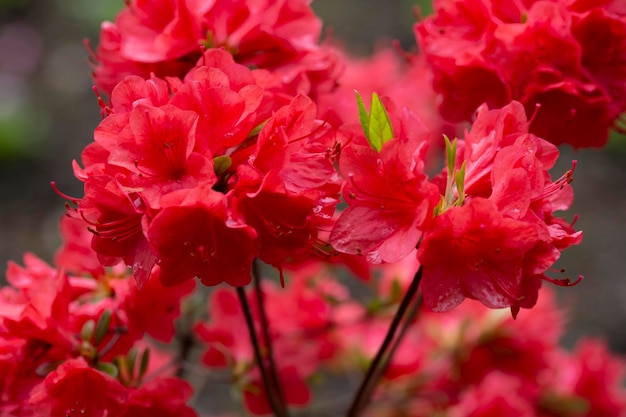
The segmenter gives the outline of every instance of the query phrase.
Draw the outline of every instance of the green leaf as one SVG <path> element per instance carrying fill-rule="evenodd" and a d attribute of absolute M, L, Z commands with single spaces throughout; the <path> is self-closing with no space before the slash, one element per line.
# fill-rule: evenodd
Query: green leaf
<path fill-rule="evenodd" d="M 368 126 L 369 135 L 368 140 L 370 144 L 376 151 L 380 151 L 380 150 L 384 144 L 394 137 L 392 126 L 387 112 L 379 97 L 376 93 L 373 93 Z"/>
<path fill-rule="evenodd" d="M 150 357 L 150 351 L 149 349 L 145 349 L 141 357 L 140 367 L 139 372 L 138 378 L 141 379 L 145 374 L 148 368 Z"/>
<path fill-rule="evenodd" d="M 232 164 L 232 160 L 229 156 L 223 155 L 222 156 L 218 156 L 214 158 L 214 170 L 217 176 L 219 177 L 224 173 L 230 168 Z"/>
<path fill-rule="evenodd" d="M 456 139 L 451 142 L 448 137 L 444 133 L 445 149 L 447 160 L 447 165 L 448 175 L 450 179 L 453 174 L 455 166 L 457 146 L 457 142 Z"/>
<path fill-rule="evenodd" d="M 94 340 L 95 346 L 98 346 L 108 331 L 109 329 L 111 317 L 111 313 L 109 310 L 105 310 L 100 317 L 97 322 L 95 331 Z"/>
<path fill-rule="evenodd" d="M 269 119 L 262 122 L 258 125 L 252 130 L 250 132 L 247 137 L 250 138 L 259 135 L 261 131 Z"/>
<path fill-rule="evenodd" d="M 378 299 L 372 299 L 368 304 L 366 308 L 368 313 L 375 313 L 381 310 L 385 305 L 382 300 Z"/>
<path fill-rule="evenodd" d="M 565 394 L 550 392 L 548 392 L 539 399 L 539 403 L 542 408 L 559 415 L 580 415 L 588 413 L 590 406 L 589 401 L 584 398 L 571 394 Z"/>
<path fill-rule="evenodd" d="M 355 90 L 357 100 L 357 104 L 359 113 L 360 121 L 363 131 L 369 142 L 369 114 L 359 93 Z"/>
<path fill-rule="evenodd" d="M 399 301 L 402 297 L 402 290 L 400 284 L 400 282 L 396 279 L 395 278 L 392 282 L 391 289 L 391 301 L 394 302 Z"/>
<path fill-rule="evenodd" d="M 56 362 L 46 362 L 41 364 L 36 368 L 35 373 L 38 376 L 43 378 L 47 376 L 50 372 L 54 371 L 59 365 L 63 363 L 63 361 L 58 361 Z"/>
<path fill-rule="evenodd" d="M 456 176 L 456 186 L 458 195 L 458 199 L 456 204 L 459 206 L 462 206 L 464 201 L 465 196 L 464 193 L 464 181 L 466 165 L 466 161 L 464 161 L 459 171 L 457 171 Z"/>
<path fill-rule="evenodd" d="M 138 353 L 138 349 L 134 346 L 128 353 L 126 356 L 127 364 L 127 370 L 130 378 L 132 378 L 133 377 L 136 360 Z"/>
<path fill-rule="evenodd" d="M 113 378 L 117 378 L 118 374 L 118 368 L 112 363 L 104 362 L 100 362 L 96 364 L 96 369 L 97 369 L 106 374 L 107 374 Z"/>
<path fill-rule="evenodd" d="M 83 325 L 81 329 L 80 336 L 81 334 L 81 339 L 86 342 L 89 342 L 93 336 L 95 328 L 95 324 L 94 320 L 91 319 L 86 321 Z"/>

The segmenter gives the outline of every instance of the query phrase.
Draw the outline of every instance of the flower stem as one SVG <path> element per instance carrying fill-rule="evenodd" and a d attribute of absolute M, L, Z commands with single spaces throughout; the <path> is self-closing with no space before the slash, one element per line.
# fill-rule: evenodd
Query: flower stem
<path fill-rule="evenodd" d="M 269 379 L 278 401 L 281 408 L 281 414 L 285 416 L 289 416 L 289 414 L 282 391 L 274 358 L 272 343 L 270 336 L 269 323 L 265 309 L 264 296 L 261 286 L 261 276 L 258 258 L 253 261 L 253 279 L 256 299 L 258 307 L 262 333 L 266 349 L 269 368 Z"/>
<path fill-rule="evenodd" d="M 394 317 L 383 342 L 371 364 L 367 371 L 366 375 L 361 384 L 346 415 L 348 417 L 356 417 L 360 415 L 370 399 L 380 377 L 383 373 L 395 349 L 404 333 L 404 328 L 394 345 L 392 345 L 397 330 L 400 325 L 411 302 L 418 290 L 422 275 L 422 269 L 420 265 Z M 388 357 L 387 352 L 391 346 L 392 348 L 390 355 Z M 418 302 L 416 308 L 419 308 L 419 299 Z"/>
<path fill-rule="evenodd" d="M 250 307 L 243 287 L 236 287 L 237 294 L 243 311 L 247 327 L 249 332 L 251 343 L 253 347 L 255 358 L 260 371 L 264 387 L 266 388 L 267 398 L 270 406 L 276 417 L 288 417 L 282 410 L 274 389 L 272 384 L 270 383 L 268 375 L 264 365 L 260 345 L 256 333 Z"/>
<path fill-rule="evenodd" d="M 390 349 L 388 354 L 385 358 L 382 366 L 379 367 L 379 371 L 374 376 L 372 385 L 376 387 L 376 385 L 380 379 L 401 343 L 410 325 L 414 322 L 418 315 L 420 309 L 422 305 L 422 298 L 419 294 L 416 302 L 412 306 L 407 315 L 401 328 Z"/>

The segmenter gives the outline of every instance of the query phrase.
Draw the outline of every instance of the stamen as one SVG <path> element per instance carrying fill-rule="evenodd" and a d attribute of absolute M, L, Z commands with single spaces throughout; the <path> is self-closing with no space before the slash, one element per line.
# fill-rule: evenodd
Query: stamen
<path fill-rule="evenodd" d="M 86 218 L 82 210 L 80 213 L 81 218 L 89 225 L 88 230 L 97 236 L 106 239 L 110 239 L 114 241 L 122 241 L 138 233 L 141 229 L 141 222 L 136 218 L 141 216 L 139 215 L 120 218 L 120 219 L 107 222 L 92 221 Z"/>
<path fill-rule="evenodd" d="M 78 206 L 81 199 L 71 197 L 61 192 L 58 188 L 55 181 L 51 181 L 50 185 L 53 189 L 55 193 L 64 199 L 68 202 L 74 204 Z"/>
<path fill-rule="evenodd" d="M 106 105 L 105 101 L 102 98 L 98 90 L 97 86 L 92 86 L 92 89 L 95 94 L 97 98 L 98 105 L 100 108 L 100 112 L 102 120 L 103 119 L 110 115 L 112 113 L 112 109 Z"/>
<path fill-rule="evenodd" d="M 540 104 L 542 103 L 536 103 L 535 106 L 535 108 L 528 122 L 529 125 L 533 123 L 533 122 L 537 116 L 542 105 Z"/>
<path fill-rule="evenodd" d="M 285 281 L 284 272 L 282 266 L 282 265 L 278 267 L 279 275 L 281 286 L 281 288 L 285 289 Z"/>
<path fill-rule="evenodd" d="M 550 278 L 545 275 L 541 277 L 546 281 L 550 282 L 555 285 L 562 287 L 570 287 L 574 286 L 578 284 L 582 281 L 584 277 L 580 274 L 576 280 L 573 283 L 569 277 L 561 279 L 556 279 Z"/>
<path fill-rule="evenodd" d="M 410 53 L 404 50 L 401 45 L 399 40 L 395 39 L 392 42 L 392 46 L 395 50 L 404 60 L 409 66 L 413 62 L 413 58 Z M 413 10 L 415 14 L 415 17 L 418 22 L 424 18 L 422 17 L 421 10 L 417 5 Z"/>
<path fill-rule="evenodd" d="M 200 47 L 202 59 L 202 63 L 205 68 L 207 65 L 206 61 L 206 57 L 205 54 L 207 49 L 205 45 L 201 45 Z"/>
<path fill-rule="evenodd" d="M 142 170 L 139 166 L 139 160 L 135 159 L 137 160 L 134 160 L 134 165 L 139 174 L 137 174 L 141 177 L 149 178 L 154 179 L 158 179 L 158 176 L 155 174 L 151 173 L 147 171 Z"/>
<path fill-rule="evenodd" d="M 323 241 L 320 239 L 316 239 L 312 246 L 312 250 L 314 255 L 319 256 L 326 259 L 330 258 L 330 257 L 338 255 L 338 251 L 334 250 L 330 244 L 330 243 Z"/>
<path fill-rule="evenodd" d="M 564 186 L 571 183 L 573 180 L 573 175 L 577 164 L 577 160 L 572 160 L 572 168 L 564 173 L 562 176 L 550 184 L 548 184 L 540 195 L 532 199 L 532 201 L 536 201 L 544 199 L 563 189 Z"/>
<path fill-rule="evenodd" d="M 423 21 L 424 19 L 424 17 L 422 9 L 419 5 L 417 5 L 412 8 L 414 18 L 418 23 Z M 400 43 L 397 41 L 396 41 L 396 42 Z"/>

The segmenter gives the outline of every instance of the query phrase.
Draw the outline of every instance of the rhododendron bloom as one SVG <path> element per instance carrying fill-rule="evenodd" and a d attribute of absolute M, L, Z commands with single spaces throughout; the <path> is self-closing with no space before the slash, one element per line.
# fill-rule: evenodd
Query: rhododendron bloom
<path fill-rule="evenodd" d="M 88 366 L 84 359 L 79 358 L 65 362 L 47 376 L 43 383 L 33 392 L 30 402 L 35 409 L 42 415 L 46 414 L 52 416 L 59 415 L 105 417 L 111 415 L 119 415 L 124 407 L 124 402 L 127 395 L 126 388 L 116 380 L 105 374 Z"/>
<path fill-rule="evenodd" d="M 94 235 L 91 242 L 91 247 L 98 255 L 99 261 L 106 266 L 116 265 L 122 258 L 127 265 L 131 265 L 140 286 L 148 279 L 155 260 L 148 247 L 147 241 L 142 228 L 143 210 L 137 194 L 133 192 L 127 195 L 119 183 L 112 177 L 104 175 L 89 176 L 85 182 L 85 195 L 79 205 L 80 216 L 89 224 Z"/>
<path fill-rule="evenodd" d="M 258 246 L 254 229 L 229 217 L 225 195 L 209 189 L 198 188 L 189 192 L 184 191 L 174 192 L 161 201 L 164 208 L 151 222 L 148 232 L 148 237 L 159 261 L 161 269 L 160 280 L 164 285 L 169 286 L 197 277 L 206 285 L 216 285 L 224 281 L 234 286 L 247 285 L 251 279 L 250 272 L 251 264 L 258 251 Z"/>
<path fill-rule="evenodd" d="M 532 417 L 536 415 L 531 403 L 525 394 L 516 378 L 512 377 L 496 372 L 492 372 L 476 387 L 466 392 L 458 405 L 452 407 L 450 415 L 454 417 L 492 417 L 507 416 Z"/>
<path fill-rule="evenodd" d="M 555 163 L 558 153 L 554 145 L 528 133 L 529 126 L 520 103 L 513 102 L 501 109 L 489 110 L 484 106 L 478 109 L 476 121 L 459 146 L 460 151 L 456 164 L 463 169 L 463 199 L 458 198 L 455 204 L 442 207 L 443 211 L 428 226 L 418 252 L 418 257 L 424 269 L 423 292 L 426 305 L 440 312 L 453 308 L 466 297 L 477 299 L 492 308 L 511 307 L 515 316 L 520 307 L 530 308 L 536 303 L 538 290 L 543 279 L 559 283 L 544 275 L 559 257 L 562 250 L 581 241 L 582 235 L 563 220 L 554 218 L 554 211 L 568 209 L 573 199 L 568 183 L 572 180 L 570 171 L 552 183 L 548 171 Z M 450 194 L 440 185 L 441 193 Z"/>
<path fill-rule="evenodd" d="M 94 63 L 94 77 L 99 87 L 108 92 L 127 75 L 132 74 L 147 78 L 153 73 L 159 76 L 183 76 L 194 67 L 204 48 L 223 48 L 233 55 L 237 61 L 245 65 L 271 70 L 280 86 L 291 93 L 315 94 L 318 90 L 327 91 L 334 86 L 334 80 L 342 68 L 340 56 L 330 46 L 317 44 L 321 34 L 322 24 L 306 0 L 257 1 L 243 0 L 231 1 L 221 0 L 213 1 L 159 0 L 155 2 L 137 0 L 129 2 L 113 23 L 105 22 L 102 26 L 99 46 L 92 56 Z"/>
<path fill-rule="evenodd" d="M 583 341 L 572 354 L 559 347 L 564 317 L 550 291 L 538 297 L 543 280 L 565 287 L 578 283 L 551 277 L 563 250 L 582 241 L 582 233 L 556 212 L 570 209 L 575 161 L 562 176 L 552 179 L 560 142 L 579 147 L 601 146 L 626 109 L 626 9 L 619 0 L 434 0 L 435 13 L 415 26 L 421 55 L 381 51 L 373 59 L 350 60 L 344 74 L 344 54 L 320 39 L 322 24 L 307 0 L 128 0 L 114 21 L 102 24 L 99 46 L 91 55 L 101 120 L 72 170 L 84 187 L 82 198 L 65 196 L 67 212 L 61 224 L 62 246 L 51 265 L 27 253 L 23 267 L 9 262 L 6 286 L 0 288 L 0 416 L 195 417 L 199 414 L 187 402 L 204 403 L 213 386 L 195 385 L 206 372 L 205 382 L 226 381 L 249 414 L 289 416 L 289 408 L 305 408 L 322 389 L 313 385 L 327 376 L 366 374 L 346 415 L 480 417 L 625 417 L 624 361 L 611 355 L 601 342 Z M 460 138 L 443 137 L 446 164 L 433 178 L 428 149 L 444 128 Z M 342 264 L 368 282 L 346 284 L 331 264 Z M 343 399 L 320 414 L 342 415 Z M 161 350 L 153 342 L 172 344 Z"/>
<path fill-rule="evenodd" d="M 537 233 L 532 225 L 502 216 L 492 202 L 478 198 L 463 207 L 455 207 L 436 217 L 432 225 L 432 232 L 427 235 L 420 246 L 418 255 L 424 271 L 422 285 L 425 305 L 436 311 L 447 311 L 459 304 L 466 297 L 475 298 L 491 308 L 499 308 L 511 306 L 526 295 L 521 292 L 522 267 L 525 254 L 533 247 L 537 239 Z"/>
<path fill-rule="evenodd" d="M 0 297 L 0 334 L 34 341 L 38 344 L 45 344 L 69 350 L 74 349 L 77 344 L 68 325 L 71 319 L 68 306 L 71 300 L 71 290 L 68 277 L 63 271 L 57 271 L 30 253 L 25 258 L 25 265 L 24 269 L 11 261 L 7 271 L 7 279 L 17 290 L 13 292 L 4 292 Z"/>
<path fill-rule="evenodd" d="M 339 163 L 341 172 L 346 180 L 346 184 L 343 190 L 344 199 L 351 206 L 341 214 L 334 227 L 330 237 L 331 243 L 338 251 L 366 256 L 369 262 L 375 263 L 399 261 L 415 248 L 421 236 L 421 227 L 430 215 L 437 199 L 436 190 L 429 182 L 423 171 L 424 165 L 423 159 L 428 143 L 428 131 L 407 108 L 395 118 L 393 111 L 388 112 L 392 118 L 395 137 L 383 145 L 379 152 L 363 143 L 362 133 L 350 131 L 355 136 L 354 143 L 342 151 Z"/>
<path fill-rule="evenodd" d="M 310 98 L 298 94 L 282 106 L 288 96 L 271 90 L 264 77 L 268 74 L 260 70 L 253 71 L 235 62 L 232 55 L 222 49 L 211 49 L 204 52 L 197 66 L 182 79 L 150 77 L 147 81 L 133 75 L 119 83 L 111 93 L 111 105 L 102 109 L 105 117 L 96 130 L 93 143 L 83 152 L 84 168 L 75 167 L 75 175 L 85 183 L 85 198 L 69 200 L 79 206 L 70 212 L 87 220 L 93 233 L 92 246 L 103 264 L 114 265 L 121 259 L 132 268 L 139 286 L 145 285 L 155 264 L 160 264 L 159 279 L 168 286 L 198 277 L 208 286 L 225 282 L 238 287 L 250 282 L 250 262 L 256 257 L 279 268 L 286 261 L 309 257 L 318 243 L 318 230 L 330 227 L 341 183 L 333 165 L 335 142 L 334 126 L 317 118 L 317 107 Z"/>
<path fill-rule="evenodd" d="M 212 368 L 231 367 L 234 377 L 240 379 L 239 384 L 243 392 L 244 403 L 249 411 L 256 415 L 270 414 L 272 410 L 267 398 L 267 389 L 262 382 L 258 368 L 249 369 L 247 365 L 252 361 L 252 348 L 246 335 L 246 326 L 241 308 L 234 294 L 223 289 L 219 289 L 211 294 L 209 305 L 211 316 L 211 322 L 198 324 L 195 330 L 200 339 L 208 345 L 202 359 L 203 363 Z M 307 348 L 306 342 L 303 344 L 291 339 L 291 333 L 271 333 L 276 354 L 278 376 L 286 403 L 291 405 L 302 406 L 310 401 L 311 393 L 304 379 L 314 371 L 317 350 Z M 281 316 L 270 309 L 268 319 L 275 323 Z M 240 369 L 246 369 L 246 375 L 241 375 Z"/>
<path fill-rule="evenodd" d="M 626 15 L 624 11 L 605 2 L 590 2 L 538 1 L 526 2 L 474 1 L 443 0 L 435 2 L 436 13 L 414 27 L 417 39 L 434 73 L 433 86 L 442 98 L 440 109 L 444 117 L 453 122 L 468 120 L 479 104 L 486 103 L 492 108 L 504 106 L 512 99 L 522 102 L 531 121 L 529 131 L 555 144 L 568 143 L 575 147 L 601 147 L 608 140 L 608 131 L 616 122 L 626 107 L 624 59 L 626 55 Z"/>
<path fill-rule="evenodd" d="M 196 417 L 197 413 L 190 407 L 186 404 L 193 394 L 193 387 L 186 381 L 174 378 L 158 378 L 143 384 L 140 388 L 130 391 L 125 406 L 123 417 Z"/>

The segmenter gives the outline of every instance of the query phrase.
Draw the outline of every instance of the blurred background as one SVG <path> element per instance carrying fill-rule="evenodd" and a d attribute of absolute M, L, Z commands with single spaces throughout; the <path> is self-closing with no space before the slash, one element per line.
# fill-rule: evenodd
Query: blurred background
<path fill-rule="evenodd" d="M 82 184 L 72 176 L 71 161 L 78 158 L 83 147 L 92 141 L 92 133 L 100 119 L 99 110 L 93 93 L 84 38 L 96 46 L 100 22 L 112 19 L 123 4 L 123 0 L 0 0 L 0 269 L 10 260 L 20 262 L 24 252 L 30 251 L 50 262 L 59 242 L 57 222 L 64 209 L 63 200 L 52 191 L 49 181 L 56 181 L 60 190 L 71 196 L 82 196 Z M 576 201 L 567 219 L 580 215 L 577 225 L 586 234 L 582 245 L 569 249 L 557 266 L 567 268 L 567 276 L 585 275 L 585 280 L 575 288 L 558 289 L 573 314 L 567 344 L 585 335 L 599 335 L 608 339 L 613 350 L 626 354 L 626 268 L 620 263 L 626 260 L 626 138 L 615 135 L 606 149 L 574 152 L 568 148 L 562 148 L 563 155 L 552 177 L 557 177 L 570 167 L 572 158 L 579 160 L 574 183 Z M 405 49 L 415 49 L 412 26 L 415 21 L 414 7 L 418 1 L 398 0 L 315 0 L 313 6 L 326 24 L 329 36 L 343 43 L 353 55 L 370 54 L 376 45 L 387 45 L 396 38 Z M 430 13 L 428 4 L 422 4 L 422 15 Z"/>

